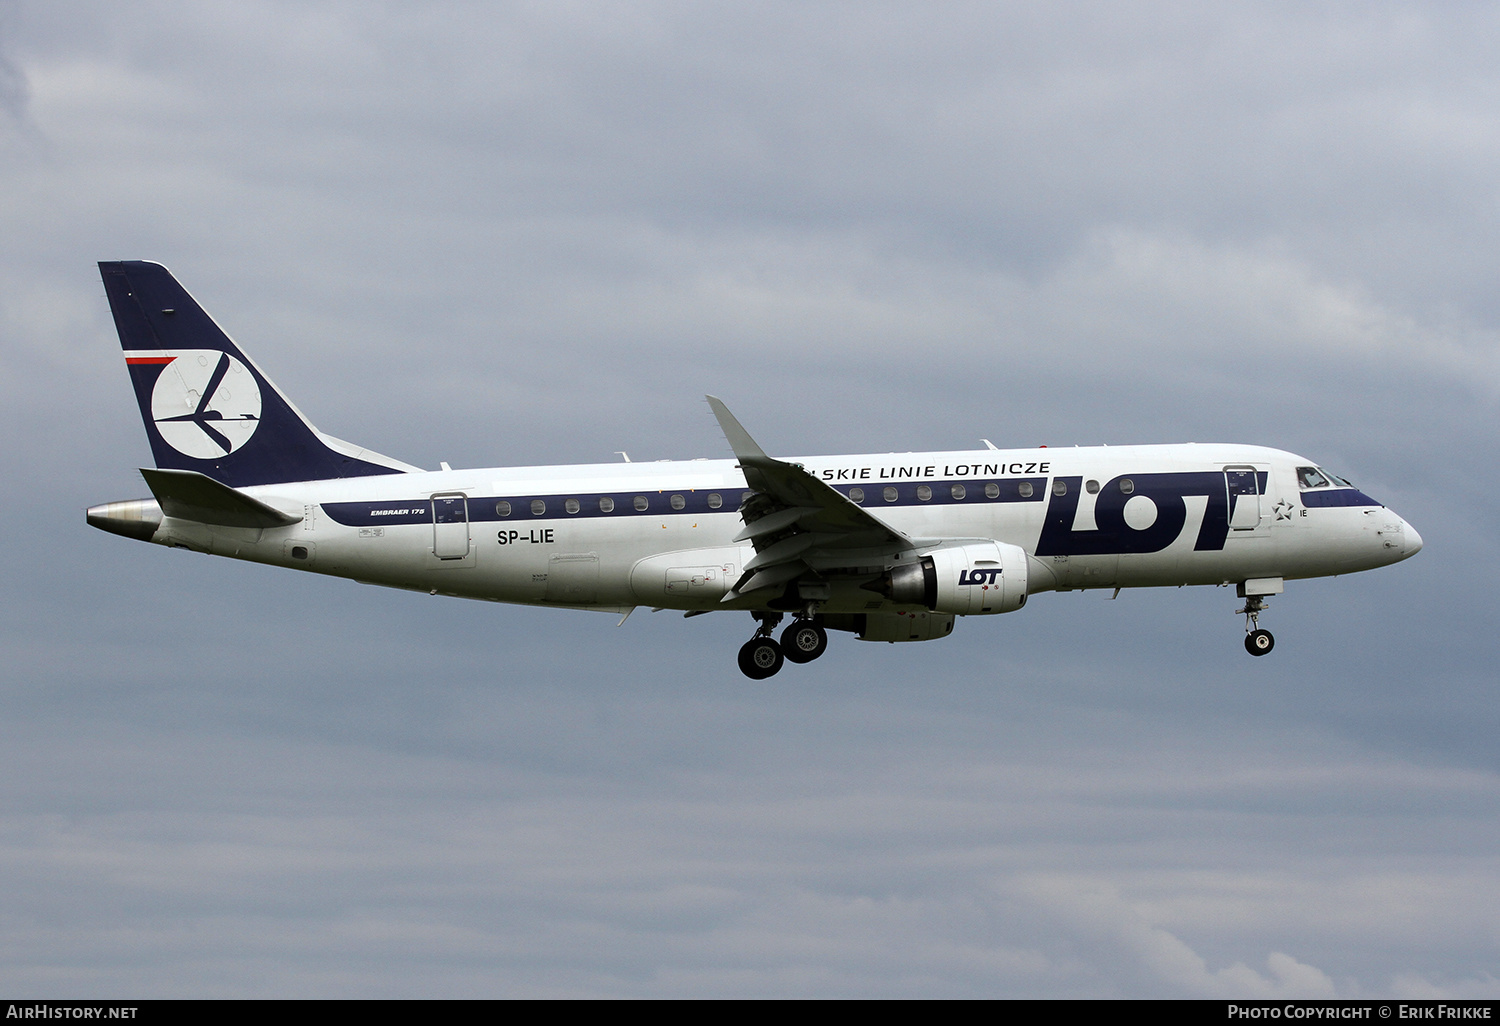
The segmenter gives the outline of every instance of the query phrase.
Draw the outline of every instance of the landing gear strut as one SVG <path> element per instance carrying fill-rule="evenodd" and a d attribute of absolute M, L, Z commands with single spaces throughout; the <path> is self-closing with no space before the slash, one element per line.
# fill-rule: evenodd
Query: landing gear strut
<path fill-rule="evenodd" d="M 1261 656 L 1269 653 L 1274 648 L 1274 638 L 1270 631 L 1258 628 L 1258 615 L 1266 609 L 1266 602 L 1262 596 L 1248 596 L 1244 607 L 1235 612 L 1246 615 L 1246 629 L 1245 648 L 1252 656 Z"/>
<path fill-rule="evenodd" d="M 757 680 L 769 678 L 782 668 L 785 656 L 782 647 L 770 636 L 783 617 L 780 613 L 757 613 L 752 614 L 761 622 L 755 634 L 740 650 L 738 656 L 739 667 L 747 677 Z"/>

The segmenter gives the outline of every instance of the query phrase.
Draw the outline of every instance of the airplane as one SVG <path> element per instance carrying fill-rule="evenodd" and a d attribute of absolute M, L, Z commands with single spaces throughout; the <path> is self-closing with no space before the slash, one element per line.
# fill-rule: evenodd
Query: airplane
<path fill-rule="evenodd" d="M 1402 517 L 1310 459 L 1276 449 L 1234 443 L 1081 447 L 976 450 L 780 458 L 768 456 L 719 398 L 706 399 L 735 458 L 484 469 L 425 470 L 319 432 L 163 266 L 144 260 L 98 263 L 156 465 L 140 471 L 153 496 L 89 507 L 86 522 L 104 531 L 163 545 L 440 595 L 629 615 L 639 606 L 685 613 L 749 612 L 756 628 L 737 656 L 743 674 L 757 680 L 823 655 L 830 630 L 890 643 L 944 639 L 959 618 L 1015 612 L 1042 591 L 1233 584 L 1244 605 L 1246 651 L 1264 657 L 1275 643 L 1258 619 L 1285 582 L 1368 570 L 1405 560 L 1420 551 L 1423 539 Z"/>

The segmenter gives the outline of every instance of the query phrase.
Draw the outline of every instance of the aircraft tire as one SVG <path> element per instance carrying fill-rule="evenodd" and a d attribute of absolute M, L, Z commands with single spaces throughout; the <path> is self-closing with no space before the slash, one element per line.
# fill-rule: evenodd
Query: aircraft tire
<path fill-rule="evenodd" d="M 1268 630 L 1258 629 L 1246 635 L 1245 644 L 1246 651 L 1253 656 L 1261 656 L 1269 653 L 1274 648 L 1274 637 Z"/>
<path fill-rule="evenodd" d="M 811 662 L 823 654 L 827 649 L 828 639 L 826 630 L 815 623 L 805 620 L 796 620 L 781 634 L 780 646 L 786 659 L 799 664 Z"/>
<path fill-rule="evenodd" d="M 757 637 L 746 643 L 739 651 L 738 660 L 740 669 L 747 677 L 757 680 L 765 679 L 774 675 L 782 668 L 785 658 L 781 646 L 773 639 L 766 637 Z"/>

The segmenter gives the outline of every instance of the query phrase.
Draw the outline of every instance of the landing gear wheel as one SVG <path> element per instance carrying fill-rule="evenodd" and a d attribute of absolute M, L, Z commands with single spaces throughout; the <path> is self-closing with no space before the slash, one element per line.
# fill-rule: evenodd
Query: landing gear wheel
<path fill-rule="evenodd" d="M 1270 652 L 1274 646 L 1274 637 L 1268 630 L 1256 629 L 1248 634 L 1245 639 L 1245 648 L 1252 656 L 1261 656 Z"/>
<path fill-rule="evenodd" d="M 827 647 L 828 641 L 826 630 L 815 623 L 805 620 L 796 620 L 781 634 L 780 646 L 786 659 L 798 664 L 811 662 L 823 654 Z"/>
<path fill-rule="evenodd" d="M 782 648 L 775 640 L 768 637 L 755 637 L 748 642 L 739 650 L 738 659 L 739 667 L 747 677 L 757 680 L 769 678 L 778 672 L 782 667 L 784 660 Z"/>

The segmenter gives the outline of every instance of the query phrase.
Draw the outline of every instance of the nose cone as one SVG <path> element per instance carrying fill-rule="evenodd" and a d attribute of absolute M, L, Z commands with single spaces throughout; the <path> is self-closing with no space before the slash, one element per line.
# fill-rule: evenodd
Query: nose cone
<path fill-rule="evenodd" d="M 1423 541 L 1419 533 L 1408 523 L 1404 523 L 1403 533 L 1404 541 L 1403 558 L 1409 558 L 1421 550 L 1423 546 Z"/>

